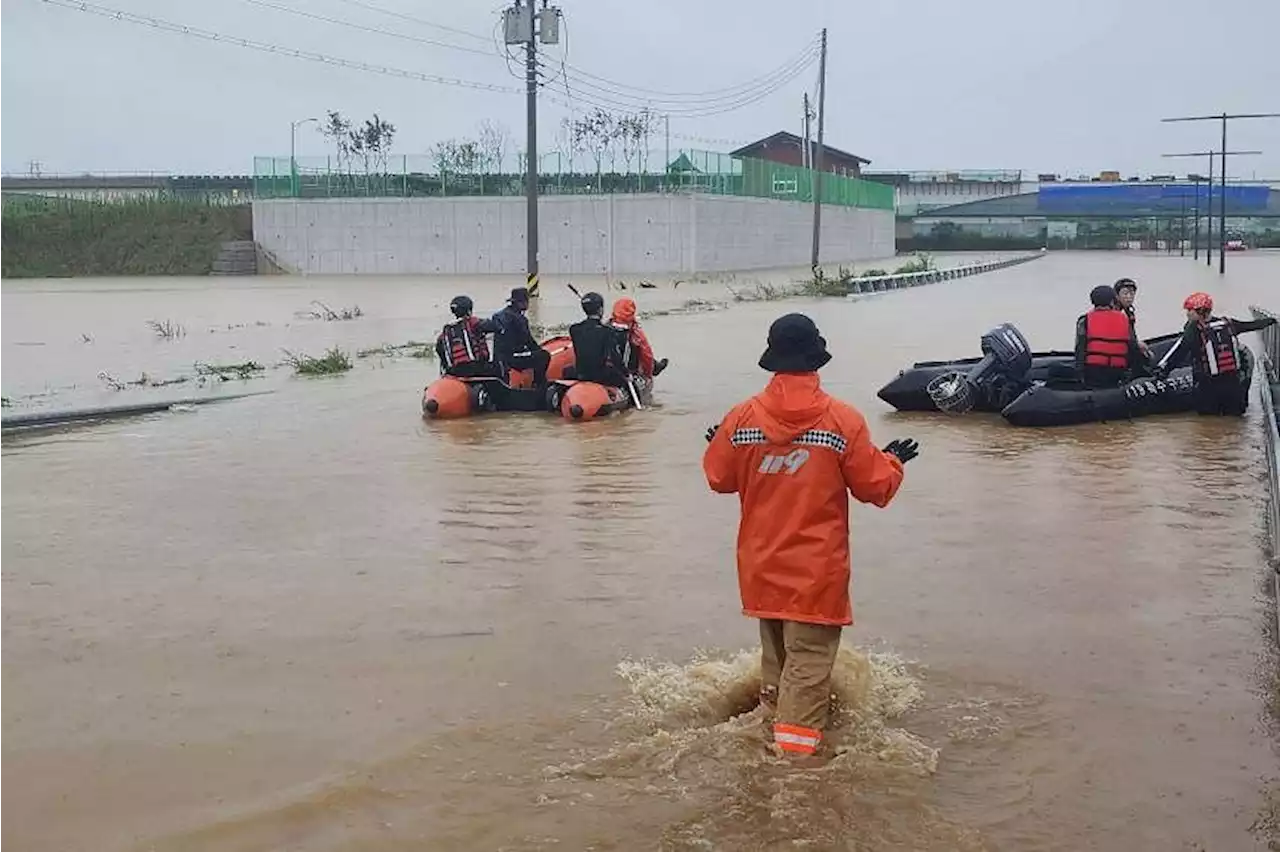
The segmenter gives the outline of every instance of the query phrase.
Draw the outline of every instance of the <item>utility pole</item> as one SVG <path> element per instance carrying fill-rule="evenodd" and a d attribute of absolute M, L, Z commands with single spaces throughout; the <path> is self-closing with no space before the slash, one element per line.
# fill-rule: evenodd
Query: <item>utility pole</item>
<path fill-rule="evenodd" d="M 1210 150 L 1176 154 L 1162 154 L 1166 158 L 1182 158 L 1208 156 L 1208 176 L 1206 180 L 1207 187 L 1205 208 L 1206 212 L 1206 265 L 1212 267 L 1213 231 L 1213 204 L 1212 199 L 1214 167 L 1214 157 L 1221 155 L 1225 162 L 1223 151 Z M 1196 245 L 1193 252 L 1193 257 L 1198 260 L 1199 219 L 1200 214 L 1199 199 L 1199 184 L 1202 178 L 1198 175 L 1194 176 L 1196 189 L 1195 224 Z M 1262 151 L 1250 150 L 1225 152 L 1233 156 L 1241 156 L 1260 155 Z M 1222 193 L 1225 197 L 1225 185 Z"/>
<path fill-rule="evenodd" d="M 1280 113 L 1230 114 L 1224 112 L 1217 115 L 1208 115 L 1170 118 L 1162 119 L 1162 122 L 1221 121 L 1221 176 L 1220 180 L 1221 194 L 1219 210 L 1219 274 L 1225 274 L 1226 218 L 1226 158 L 1228 154 L 1227 147 L 1227 121 L 1234 120 L 1280 118 Z M 1212 221 L 1212 175 L 1210 175 L 1210 197 L 1209 212 L 1210 230 Z"/>
<path fill-rule="evenodd" d="M 815 276 L 818 274 L 820 247 L 822 180 L 824 166 L 825 89 L 826 85 L 827 29 L 823 28 L 821 33 L 819 72 L 817 147 L 813 155 L 812 185 L 813 197 L 813 226 L 811 260 L 811 268 Z"/>
<path fill-rule="evenodd" d="M 665 156 L 664 169 L 664 173 L 669 173 L 671 164 L 670 151 L 670 136 L 669 113 L 664 115 Z"/>
<path fill-rule="evenodd" d="M 526 51 L 526 105 L 527 119 L 526 152 L 526 230 L 527 266 L 526 285 L 532 298 L 539 296 L 538 253 L 538 177 L 539 161 L 537 153 L 537 92 L 538 82 L 537 43 L 558 44 L 560 9 L 547 6 L 547 0 L 542 0 L 541 10 L 535 9 L 535 0 L 514 0 L 514 4 L 503 12 L 505 44 L 523 44 Z"/>
<path fill-rule="evenodd" d="M 810 108 L 808 92 L 803 94 L 803 136 L 802 167 L 807 168 L 811 168 L 812 148 L 810 138 L 810 121 L 813 116 Z"/>

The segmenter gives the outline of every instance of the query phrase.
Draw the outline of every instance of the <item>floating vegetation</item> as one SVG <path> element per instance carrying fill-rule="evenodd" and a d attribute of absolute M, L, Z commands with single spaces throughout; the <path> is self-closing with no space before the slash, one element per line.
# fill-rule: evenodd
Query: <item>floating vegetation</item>
<path fill-rule="evenodd" d="M 379 357 L 392 358 L 402 357 L 425 358 L 435 358 L 435 353 L 432 345 L 426 342 L 414 341 L 408 341 L 401 344 L 384 344 L 380 346 L 366 349 L 358 350 L 356 354 L 357 358 Z"/>
<path fill-rule="evenodd" d="M 0 396 L 0 407 L 11 407 L 13 403 L 9 397 L 5 396 Z"/>
<path fill-rule="evenodd" d="M 796 291 L 791 287 L 768 282 L 758 281 L 743 289 L 735 289 L 727 284 L 726 286 L 735 302 L 777 301 L 796 295 Z"/>
<path fill-rule="evenodd" d="M 858 277 L 861 278 L 869 278 L 884 277 L 890 274 L 885 270 L 877 268 L 872 268 L 861 273 Z"/>
<path fill-rule="evenodd" d="M 138 379 L 129 381 L 122 381 L 104 370 L 99 372 L 97 377 L 111 389 L 119 391 L 131 387 L 162 387 L 186 383 L 191 379 L 186 376 L 181 376 L 170 379 L 154 379 L 147 373 L 143 372 Z"/>
<path fill-rule="evenodd" d="M 294 368 L 296 375 L 333 375 L 343 373 L 352 369 L 352 362 L 349 356 L 336 346 L 326 351 L 322 357 L 295 354 L 287 350 L 283 350 L 286 356 L 283 363 Z"/>
<path fill-rule="evenodd" d="M 853 275 L 852 271 L 840 265 L 835 276 L 828 276 L 820 267 L 815 269 L 814 277 L 805 282 L 800 290 L 807 295 L 816 296 L 844 296 L 848 291 L 847 282 Z"/>
<path fill-rule="evenodd" d="M 936 269 L 936 264 L 932 257 L 925 253 L 917 253 L 913 255 L 911 260 L 895 269 L 893 274 L 904 274 L 926 272 Z"/>
<path fill-rule="evenodd" d="M 310 303 L 315 307 L 311 310 L 303 313 L 303 316 L 326 321 L 344 321 L 356 319 L 364 315 L 360 307 L 356 305 L 336 311 L 326 304 L 318 300 L 314 300 Z"/>
<path fill-rule="evenodd" d="M 171 320 L 148 320 L 147 324 L 157 336 L 163 339 L 170 340 L 186 336 L 186 329 L 180 324 Z"/>
<path fill-rule="evenodd" d="M 225 381 L 234 379 L 247 380 L 265 372 L 265 366 L 251 360 L 240 363 L 226 364 L 212 364 L 200 362 L 195 363 L 195 371 L 197 376 Z"/>

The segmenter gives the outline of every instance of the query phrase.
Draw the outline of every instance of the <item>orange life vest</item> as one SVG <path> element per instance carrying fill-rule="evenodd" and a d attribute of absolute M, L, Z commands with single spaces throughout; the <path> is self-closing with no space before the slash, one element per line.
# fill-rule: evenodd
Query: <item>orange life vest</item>
<path fill-rule="evenodd" d="M 1238 372 L 1240 362 L 1237 339 L 1231 328 L 1229 319 L 1213 318 L 1201 328 L 1202 352 L 1199 356 L 1204 372 L 1211 376 Z"/>
<path fill-rule="evenodd" d="M 1084 362 L 1086 366 L 1125 369 L 1129 367 L 1129 350 L 1131 335 L 1131 327 L 1128 315 L 1123 310 L 1095 309 L 1086 314 L 1085 333 L 1086 341 Z"/>
<path fill-rule="evenodd" d="M 450 367 L 468 363 L 491 361 L 490 352 L 484 335 L 478 331 L 480 319 L 471 316 L 445 326 L 442 332 L 444 340 L 444 354 L 447 362 L 445 366 Z"/>

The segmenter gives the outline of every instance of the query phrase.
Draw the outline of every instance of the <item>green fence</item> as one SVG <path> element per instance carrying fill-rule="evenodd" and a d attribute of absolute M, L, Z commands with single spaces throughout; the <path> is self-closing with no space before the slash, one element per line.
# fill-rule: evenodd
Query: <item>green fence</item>
<path fill-rule="evenodd" d="M 572 157 L 554 151 L 540 157 L 539 192 L 544 195 L 694 192 L 812 202 L 814 171 L 804 168 L 698 150 L 636 152 L 624 162 L 581 152 Z M 330 157 L 256 157 L 254 161 L 253 192 L 256 198 L 451 197 L 464 196 L 519 196 L 525 193 L 525 177 L 520 159 L 490 168 L 450 169 L 428 155 L 393 155 L 381 161 L 357 162 Z M 823 203 L 843 206 L 892 210 L 895 204 L 893 187 L 830 173 L 822 178 Z"/>

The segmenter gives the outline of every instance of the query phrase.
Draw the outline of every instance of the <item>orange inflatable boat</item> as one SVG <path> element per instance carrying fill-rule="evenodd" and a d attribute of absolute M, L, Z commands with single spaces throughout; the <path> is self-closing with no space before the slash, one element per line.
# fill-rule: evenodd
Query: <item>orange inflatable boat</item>
<path fill-rule="evenodd" d="M 614 387 L 592 382 L 562 379 L 551 383 L 549 400 L 566 419 L 578 421 L 588 420 L 632 408 L 642 409 L 650 404 L 652 399 L 652 380 L 639 376 L 634 376 L 625 387 Z"/>
<path fill-rule="evenodd" d="M 465 378 L 443 375 L 424 389 L 422 404 L 423 417 L 430 419 L 455 419 L 492 411 L 535 411 L 547 409 L 545 395 L 533 389 L 533 374 L 531 370 L 509 370 L 505 381 L 495 377 Z M 548 370 L 548 381 L 552 382 L 563 378 L 566 368 L 572 366 L 575 360 L 571 339 L 567 335 L 546 340 L 541 346 L 551 354 Z"/>

